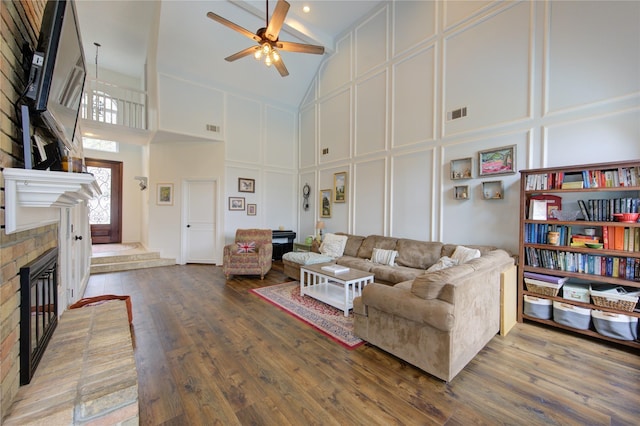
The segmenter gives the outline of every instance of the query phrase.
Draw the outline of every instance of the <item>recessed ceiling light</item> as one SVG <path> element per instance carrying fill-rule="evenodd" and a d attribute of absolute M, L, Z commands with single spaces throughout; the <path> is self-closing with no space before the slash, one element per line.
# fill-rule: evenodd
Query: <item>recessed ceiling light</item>
<path fill-rule="evenodd" d="M 309 13 L 310 11 L 310 7 L 306 5 L 304 6 L 303 7 L 303 12 L 305 13 Z"/>

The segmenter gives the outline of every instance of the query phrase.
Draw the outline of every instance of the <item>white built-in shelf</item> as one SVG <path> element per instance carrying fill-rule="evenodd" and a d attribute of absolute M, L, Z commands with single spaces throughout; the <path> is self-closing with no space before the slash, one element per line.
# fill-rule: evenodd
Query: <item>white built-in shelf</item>
<path fill-rule="evenodd" d="M 7 234 L 34 228 L 59 221 L 61 208 L 73 207 L 83 201 L 91 199 L 102 193 L 93 175 L 86 173 L 74 173 L 51 171 L 5 168 L 3 174 L 5 185 L 5 230 Z"/>

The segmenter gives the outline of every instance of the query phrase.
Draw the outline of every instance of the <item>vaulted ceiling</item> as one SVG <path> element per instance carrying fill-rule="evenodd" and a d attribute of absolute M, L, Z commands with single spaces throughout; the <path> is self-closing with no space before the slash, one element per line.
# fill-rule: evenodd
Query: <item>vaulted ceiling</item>
<path fill-rule="evenodd" d="M 325 56 L 334 51 L 337 38 L 355 22 L 382 2 L 378 0 L 325 1 L 302 1 L 290 0 L 291 7 L 280 35 L 280 40 L 323 45 L 327 53 L 322 55 L 282 52 L 282 57 L 291 75 L 283 78 L 273 67 L 269 68 L 249 56 L 229 63 L 224 58 L 253 45 L 254 41 L 208 18 L 206 14 L 211 11 L 252 32 L 266 25 L 266 1 L 222 0 L 207 1 L 201 0 L 123 0 L 119 1 L 99 0 L 76 0 L 88 71 L 91 77 L 95 69 L 96 51 L 95 43 L 99 43 L 98 58 L 99 67 L 136 77 L 143 77 L 146 62 L 151 58 L 155 58 L 154 64 L 149 64 L 151 69 L 203 84 L 292 106 L 298 106 Z M 270 17 L 275 7 L 276 0 L 268 1 Z M 305 5 L 310 7 L 310 13 L 304 13 L 302 9 Z"/>

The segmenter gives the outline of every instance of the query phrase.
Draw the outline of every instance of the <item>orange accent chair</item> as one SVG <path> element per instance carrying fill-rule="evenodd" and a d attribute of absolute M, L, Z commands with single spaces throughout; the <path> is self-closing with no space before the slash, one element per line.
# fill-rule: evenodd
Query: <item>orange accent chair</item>
<path fill-rule="evenodd" d="M 226 245 L 223 250 L 223 271 L 227 280 L 232 275 L 259 275 L 262 280 L 272 266 L 272 255 L 273 251 L 272 238 L 272 231 L 269 229 L 237 229 L 235 237 L 235 243 Z"/>

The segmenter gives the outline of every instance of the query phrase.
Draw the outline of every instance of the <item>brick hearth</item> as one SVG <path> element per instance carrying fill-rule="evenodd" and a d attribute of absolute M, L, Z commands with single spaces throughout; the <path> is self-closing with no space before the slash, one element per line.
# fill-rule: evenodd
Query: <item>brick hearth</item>
<path fill-rule="evenodd" d="M 129 425 L 138 424 L 138 388 L 136 367 L 125 301 L 111 301 L 101 305 L 65 311 L 30 384 L 20 388 L 5 420 L 4 425 L 53 424 L 92 424 Z"/>

